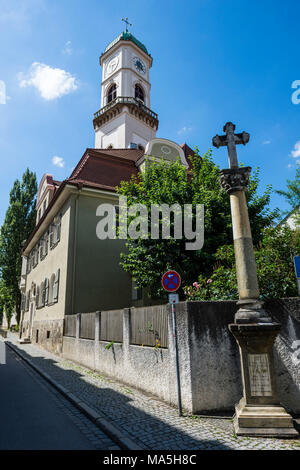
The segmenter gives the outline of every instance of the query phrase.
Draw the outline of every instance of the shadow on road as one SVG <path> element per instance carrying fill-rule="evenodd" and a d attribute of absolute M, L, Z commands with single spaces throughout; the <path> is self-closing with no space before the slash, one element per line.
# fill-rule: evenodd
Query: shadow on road
<path fill-rule="evenodd" d="M 162 407 L 162 412 L 158 411 L 162 418 L 154 416 L 139 408 L 130 396 L 131 390 L 124 386 L 124 394 L 109 387 L 110 379 L 101 376 L 101 381 L 107 382 L 107 388 L 100 388 L 86 380 L 86 376 L 78 371 L 59 368 L 59 361 L 41 356 L 36 357 L 29 354 L 23 349 L 12 343 L 21 354 L 71 392 L 86 403 L 118 428 L 126 432 L 130 438 L 138 444 L 141 448 L 155 450 L 199 450 L 203 449 L 216 450 L 230 450 L 231 448 L 217 439 L 211 439 L 212 433 L 219 433 L 221 439 L 225 429 L 222 430 L 221 424 L 218 419 L 218 425 L 214 426 L 211 421 L 207 427 L 203 424 L 199 433 L 202 437 L 194 437 L 164 420 L 166 413 L 163 409 L 164 405 L 158 400 L 157 407 Z M 191 418 L 184 417 L 180 419 L 188 426 Z M 226 427 L 233 433 L 232 424 L 227 422 Z M 20 390 L 19 399 L 22 404 L 22 394 Z"/>

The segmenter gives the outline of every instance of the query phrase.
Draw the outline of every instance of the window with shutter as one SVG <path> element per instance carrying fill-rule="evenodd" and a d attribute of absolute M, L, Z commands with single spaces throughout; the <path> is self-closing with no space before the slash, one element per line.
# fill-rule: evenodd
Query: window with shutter
<path fill-rule="evenodd" d="M 42 308 L 45 304 L 45 282 L 42 282 L 41 287 L 41 301 L 40 305 Z"/>
<path fill-rule="evenodd" d="M 54 243 L 54 226 L 52 223 L 50 226 L 49 234 L 50 246 L 50 250 L 53 247 Z"/>
<path fill-rule="evenodd" d="M 48 250 L 49 236 L 49 230 L 48 230 L 45 236 L 44 251 L 44 257 L 48 254 Z"/>
<path fill-rule="evenodd" d="M 48 303 L 49 297 L 49 280 L 47 277 L 45 280 L 45 305 L 49 304 Z"/>
<path fill-rule="evenodd" d="M 58 300 L 59 285 L 60 269 L 58 269 L 55 275 L 55 278 L 53 288 L 53 302 L 57 302 Z"/>
<path fill-rule="evenodd" d="M 30 291 L 27 292 L 26 303 L 26 311 L 30 310 L 29 309 L 30 294 Z"/>
<path fill-rule="evenodd" d="M 54 300 L 53 299 L 53 291 L 55 279 L 55 274 L 52 274 L 50 279 L 49 286 L 49 304 L 52 304 Z"/>
<path fill-rule="evenodd" d="M 42 260 L 44 256 L 44 245 L 45 241 L 44 236 L 42 236 L 40 242 L 40 247 L 39 251 L 40 255 L 40 260 Z"/>
<path fill-rule="evenodd" d="M 56 242 L 60 241 L 61 229 L 61 214 L 60 214 L 57 219 L 56 228 Z"/>
<path fill-rule="evenodd" d="M 39 286 L 37 286 L 36 291 L 36 296 L 35 300 L 36 308 L 40 307 L 39 306 L 39 304 L 40 290 Z"/>

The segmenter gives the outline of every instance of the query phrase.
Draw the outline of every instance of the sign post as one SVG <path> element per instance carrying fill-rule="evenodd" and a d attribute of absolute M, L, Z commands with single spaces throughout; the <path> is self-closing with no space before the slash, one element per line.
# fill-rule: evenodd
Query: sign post
<path fill-rule="evenodd" d="M 300 256 L 294 256 L 294 260 L 295 272 L 297 280 L 298 292 L 299 298 L 300 296 Z"/>
<path fill-rule="evenodd" d="M 178 350 L 177 334 L 176 317 L 175 305 L 179 302 L 179 296 L 175 293 L 180 286 L 181 282 L 180 275 L 175 271 L 168 271 L 163 275 L 162 280 L 162 285 L 165 290 L 169 293 L 169 303 L 171 304 L 172 312 L 172 321 L 173 333 L 175 352 L 176 374 L 177 383 L 178 405 L 178 410 L 179 416 L 182 416 L 181 389 L 180 382 L 179 357 Z"/>

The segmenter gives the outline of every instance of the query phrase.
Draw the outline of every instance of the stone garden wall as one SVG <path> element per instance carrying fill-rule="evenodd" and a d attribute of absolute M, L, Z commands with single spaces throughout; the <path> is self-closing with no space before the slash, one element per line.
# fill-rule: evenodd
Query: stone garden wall
<path fill-rule="evenodd" d="M 235 301 L 223 301 L 221 302 L 182 302 L 176 306 L 176 311 L 182 398 L 183 407 L 189 412 L 202 413 L 220 412 L 234 409 L 242 394 L 242 388 L 240 374 L 239 351 L 235 340 L 228 329 L 228 324 L 232 323 L 237 309 Z M 93 339 L 80 338 L 80 325 L 81 315 L 76 315 L 76 331 L 73 336 L 63 336 L 63 356 L 124 383 L 155 395 L 167 402 L 176 405 L 177 399 L 174 346 L 170 308 L 166 306 L 149 307 L 154 318 L 156 312 L 158 316 L 167 315 L 167 347 L 151 346 L 132 344 L 132 337 L 130 317 L 132 312 L 126 308 L 120 318 L 123 324 L 123 341 L 114 342 L 101 340 L 101 312 L 96 313 L 94 320 Z M 296 298 L 267 302 L 265 308 L 270 312 L 274 319 L 283 325 L 275 344 L 275 362 L 280 401 L 290 411 L 300 414 L 300 300 Z M 147 314 L 146 308 L 142 313 Z"/>

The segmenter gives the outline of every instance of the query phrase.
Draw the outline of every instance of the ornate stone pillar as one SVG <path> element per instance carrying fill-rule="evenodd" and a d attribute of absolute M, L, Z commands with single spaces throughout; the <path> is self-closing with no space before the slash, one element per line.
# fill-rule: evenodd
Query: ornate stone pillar
<path fill-rule="evenodd" d="M 236 267 L 239 297 L 239 309 L 236 314 L 235 321 L 247 323 L 258 320 L 271 322 L 270 318 L 262 308 L 262 304 L 259 300 L 259 290 L 257 276 L 256 264 L 254 254 L 251 231 L 245 192 L 247 188 L 251 171 L 251 167 L 241 167 L 243 168 L 224 169 L 220 171 L 220 181 L 222 186 L 230 196 L 233 231 Z"/>
<path fill-rule="evenodd" d="M 299 433 L 294 429 L 292 418 L 279 403 L 277 392 L 273 353 L 274 342 L 280 329 L 280 324 L 273 322 L 271 318 L 263 308 L 263 303 L 260 299 L 256 265 L 246 198 L 245 194 L 249 181 L 251 167 L 239 167 L 236 152 L 236 145 L 241 144 L 245 145 L 249 140 L 250 135 L 244 132 L 240 134 L 234 134 L 235 125 L 229 121 L 224 127 L 225 136 L 214 136 L 213 143 L 215 147 L 227 146 L 230 168 L 220 170 L 220 181 L 230 198 L 236 267 L 239 297 L 238 303 L 239 308 L 235 316 L 235 323 L 228 326 L 239 346 L 241 363 L 243 390 L 243 397 L 237 405 L 234 423 L 236 435 L 271 437 L 297 437 Z"/>

